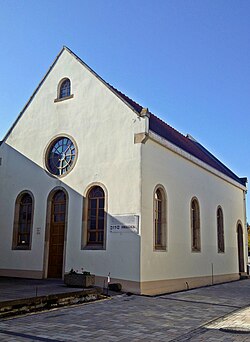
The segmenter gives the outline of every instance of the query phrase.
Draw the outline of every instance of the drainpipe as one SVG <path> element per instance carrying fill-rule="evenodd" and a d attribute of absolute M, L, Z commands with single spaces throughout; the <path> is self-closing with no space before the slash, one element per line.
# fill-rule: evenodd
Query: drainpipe
<path fill-rule="evenodd" d="M 245 235 L 245 262 L 244 269 L 246 269 L 246 267 L 245 267 L 248 263 L 248 240 L 247 223 L 246 206 L 246 196 L 247 190 L 243 190 L 243 195 L 244 211 L 244 229 L 245 233 L 243 235 L 243 239 Z"/>

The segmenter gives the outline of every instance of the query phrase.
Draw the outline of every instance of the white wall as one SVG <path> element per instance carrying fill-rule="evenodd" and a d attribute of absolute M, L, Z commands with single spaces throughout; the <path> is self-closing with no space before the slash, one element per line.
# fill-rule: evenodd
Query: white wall
<path fill-rule="evenodd" d="M 5 268 L 42 270 L 44 245 L 47 197 L 52 189 L 57 186 L 65 187 L 69 196 L 69 203 L 65 269 L 75 268 L 88 270 L 96 274 L 106 276 L 109 271 L 112 277 L 139 280 L 140 251 L 140 237 L 136 234 L 111 234 L 107 231 L 107 240 L 106 251 L 91 251 L 81 250 L 82 216 L 82 208 L 83 196 L 88 186 L 96 182 L 102 183 L 107 188 L 107 216 L 130 214 L 140 215 L 140 144 L 134 144 L 134 133 L 145 131 L 145 121 L 141 119 L 86 68 L 73 57 L 69 52 L 65 50 L 27 108 L 8 138 L 1 148 L 2 166 L 0 166 L 1 190 L 1 231 L 6 240 L 0 239 L 0 250 L 3 251 L 0 261 L 0 268 Z M 19 192 L 26 189 L 30 190 L 35 196 L 35 208 L 32 247 L 32 251 L 11 251 L 13 225 L 14 203 Z M 78 157 L 74 169 L 66 176 L 59 179 L 52 177 L 44 170 L 45 166 L 44 161 L 46 146 L 56 135 L 68 135 L 75 140 L 78 151 Z M 55 103 L 58 83 L 63 77 L 68 77 L 71 81 L 73 98 Z M 36 236 L 35 231 L 36 227 L 41 227 L 41 234 Z"/>
<path fill-rule="evenodd" d="M 142 224 L 141 275 L 142 281 L 160 280 L 190 277 L 209 276 L 212 272 L 212 262 L 214 274 L 230 274 L 239 272 L 236 227 L 237 221 L 241 220 L 244 229 L 245 221 L 243 199 L 243 191 L 173 152 L 149 138 L 142 150 Z M 153 234 L 154 230 L 153 219 L 153 190 L 157 184 L 163 185 L 167 194 L 167 251 L 153 251 Z M 190 202 L 193 196 L 198 197 L 200 209 L 201 237 L 201 253 L 191 252 Z M 225 253 L 217 253 L 217 229 L 216 212 L 219 205 L 223 208 L 224 221 Z"/>

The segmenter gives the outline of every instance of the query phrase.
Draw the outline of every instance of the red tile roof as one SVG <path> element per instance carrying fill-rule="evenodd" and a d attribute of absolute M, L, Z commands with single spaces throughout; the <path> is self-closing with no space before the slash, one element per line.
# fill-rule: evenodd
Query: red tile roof
<path fill-rule="evenodd" d="M 247 181 L 247 178 L 240 178 L 235 174 L 214 156 L 199 143 L 198 142 L 183 135 L 153 114 L 149 113 L 150 114 L 149 123 L 149 129 L 153 132 L 164 138 L 168 141 L 172 143 L 186 152 L 197 158 L 208 165 L 221 172 L 232 179 L 241 184 L 245 186 Z M 143 107 L 118 90 L 112 86 L 108 85 L 113 91 L 133 108 L 136 112 L 140 113 Z"/>

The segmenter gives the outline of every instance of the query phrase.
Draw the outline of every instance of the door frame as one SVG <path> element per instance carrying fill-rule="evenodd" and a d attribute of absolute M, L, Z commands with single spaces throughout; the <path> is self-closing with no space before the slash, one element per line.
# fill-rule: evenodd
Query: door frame
<path fill-rule="evenodd" d="M 63 279 L 65 268 L 66 246 L 67 239 L 68 215 L 68 205 L 69 197 L 67 192 L 63 187 L 57 186 L 51 190 L 47 198 L 46 222 L 45 231 L 44 251 L 43 270 L 43 278 L 48 278 L 48 270 L 49 252 L 50 232 L 52 205 L 52 200 L 54 196 L 57 191 L 63 191 L 66 197 L 65 219 L 64 238 L 63 262 L 62 271 L 62 277 Z"/>
<path fill-rule="evenodd" d="M 239 221 L 238 220 L 236 228 L 237 236 L 237 248 L 238 262 L 238 266 L 239 274 L 245 272 L 245 266 L 244 249 L 244 241 L 243 226 L 241 222 Z M 241 236 L 241 242 L 240 239 L 240 234 Z"/>

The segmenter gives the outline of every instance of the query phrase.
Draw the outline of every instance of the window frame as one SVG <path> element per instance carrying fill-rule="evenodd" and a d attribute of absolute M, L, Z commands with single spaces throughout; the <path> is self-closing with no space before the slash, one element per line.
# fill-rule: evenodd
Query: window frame
<path fill-rule="evenodd" d="M 57 98 L 53 101 L 55 102 L 59 102 L 70 99 L 74 97 L 74 94 L 72 92 L 72 84 L 71 80 L 67 77 L 63 77 L 65 78 L 62 78 L 58 84 L 57 89 Z M 70 92 L 69 90 L 69 95 L 65 96 L 62 97 L 61 94 L 61 89 L 64 82 L 67 82 L 65 81 L 69 81 L 69 86 Z"/>
<path fill-rule="evenodd" d="M 216 213 L 217 225 L 217 249 L 218 253 L 225 253 L 225 244 L 224 227 L 224 218 L 223 211 L 221 206 L 218 206 L 217 209 Z M 220 218 L 219 216 L 219 212 L 221 213 Z"/>
<path fill-rule="evenodd" d="M 76 142 L 74 138 L 68 135 L 68 134 L 63 133 L 55 136 L 51 139 L 45 148 L 43 156 L 43 162 L 46 173 L 52 177 L 55 177 L 60 179 L 64 177 L 65 177 L 71 173 L 75 166 L 78 158 L 78 147 Z M 52 172 L 49 165 L 49 156 L 53 146 L 61 139 L 66 139 L 70 140 L 73 145 L 75 150 L 74 159 L 70 166 L 69 170 L 64 173 L 60 174 L 62 175 L 57 175 L 53 173 Z"/>
<path fill-rule="evenodd" d="M 191 237 L 191 248 L 192 252 L 201 252 L 201 233 L 200 214 L 200 207 L 198 199 L 195 197 L 194 196 L 191 200 L 190 205 L 190 217 Z M 194 203 L 196 208 L 193 208 L 193 203 Z M 196 212 L 193 211 L 196 210 Z"/>
<path fill-rule="evenodd" d="M 15 202 L 14 217 L 13 230 L 12 249 L 15 250 L 31 250 L 32 243 L 34 212 L 34 198 L 33 193 L 27 190 L 23 190 L 25 191 L 20 192 L 17 197 Z M 22 245 L 18 243 L 20 232 L 19 228 L 20 224 L 20 216 L 21 202 L 24 197 L 24 196 L 29 195 L 31 199 L 31 215 L 29 231 L 29 243 L 26 245 Z"/>
<path fill-rule="evenodd" d="M 107 193 L 106 189 L 102 184 L 98 183 L 94 183 L 89 186 L 86 192 L 86 194 L 83 200 L 83 223 L 82 244 L 82 249 L 93 250 L 105 250 L 106 248 L 107 223 Z M 92 231 L 89 228 L 89 219 L 90 207 L 89 202 L 90 204 L 90 199 L 89 197 L 91 192 L 96 187 L 101 189 L 103 193 L 104 197 L 97 197 L 103 199 L 104 199 L 103 214 L 103 227 L 104 227 L 103 231 L 101 230 L 96 229 L 95 232 L 97 234 L 101 232 L 103 232 L 103 238 L 102 243 L 95 242 L 91 243 L 88 238 L 88 234 Z M 98 221 L 98 216 L 95 216 L 95 220 Z M 99 201 L 98 199 L 98 203 L 99 205 Z M 99 209 L 98 205 L 97 208 Z M 94 231 L 91 232 L 94 233 Z"/>
<path fill-rule="evenodd" d="M 166 192 L 163 186 L 161 185 L 157 185 L 154 190 L 153 195 L 153 250 L 156 251 L 166 251 L 167 249 L 167 199 Z M 157 241 L 157 237 L 158 235 L 162 236 L 160 238 L 161 242 L 159 244 Z M 157 192 L 159 193 L 161 198 L 156 198 Z M 159 202 L 161 205 L 160 204 L 161 207 L 159 211 L 159 204 Z M 159 223 L 160 225 L 160 235 L 159 232 Z M 159 212 L 161 216 L 159 220 Z"/>

